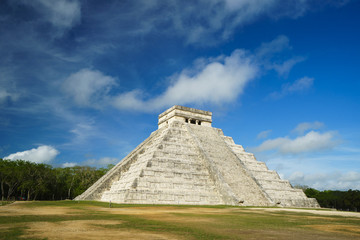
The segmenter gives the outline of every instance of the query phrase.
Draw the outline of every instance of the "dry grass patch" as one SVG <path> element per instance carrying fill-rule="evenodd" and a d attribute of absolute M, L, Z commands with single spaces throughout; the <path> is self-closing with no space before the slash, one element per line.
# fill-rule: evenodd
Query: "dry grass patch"
<path fill-rule="evenodd" d="M 170 234 L 162 233 L 149 233 L 149 232 L 131 229 L 128 230 L 120 228 L 108 228 L 112 226 L 117 225 L 123 223 L 120 221 L 116 221 L 112 220 L 108 221 L 104 220 L 100 222 L 92 220 L 79 220 L 75 221 L 47 222 L 41 222 L 31 223 L 27 224 L 28 229 L 25 231 L 24 238 L 49 239 L 161 239 L 181 239 L 178 237 Z"/>
<path fill-rule="evenodd" d="M 24 202 L 20 202 L 22 203 L 15 203 L 11 205 L 1 208 L 0 209 L 0 216 L 11 216 L 32 215 L 60 215 L 77 214 L 81 213 L 81 211 L 77 211 L 73 209 L 69 208 L 59 207 L 42 207 L 44 206 L 30 208 L 24 207 Z"/>
<path fill-rule="evenodd" d="M 108 208 L 108 203 L 90 202 L 59 201 L 57 202 L 33 202 L 17 204 L 0 207 L 0 239 L 103 239 L 229 239 L 321 239 L 345 239 L 359 239 L 360 218 L 328 215 L 322 213 L 325 211 L 312 211 L 292 209 L 254 208 L 233 207 L 183 206 L 126 205 L 113 204 L 113 208 Z"/>
<path fill-rule="evenodd" d="M 307 227 L 322 231 L 334 233 L 339 233 L 348 235 L 354 237 L 358 237 L 356 238 L 360 239 L 360 229 L 358 225 L 308 225 Z"/>

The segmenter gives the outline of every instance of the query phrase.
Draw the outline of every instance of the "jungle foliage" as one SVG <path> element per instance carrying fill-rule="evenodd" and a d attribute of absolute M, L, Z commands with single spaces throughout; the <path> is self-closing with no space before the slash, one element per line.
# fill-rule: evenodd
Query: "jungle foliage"
<path fill-rule="evenodd" d="M 93 167 L 85 166 L 78 166 L 62 168 L 59 167 L 55 168 L 50 165 L 37 163 L 21 160 L 17 160 L 15 161 L 0 159 L 0 176 L 1 192 L 0 192 L 2 201 L 11 199 L 20 200 L 55 200 L 72 199 L 83 192 L 108 171 L 114 165 L 109 165 L 108 168 L 102 168 L 98 169 Z"/>
<path fill-rule="evenodd" d="M 334 208 L 339 210 L 350 211 L 356 211 L 360 212 L 360 191 L 358 190 L 338 191 L 328 190 L 320 191 L 312 188 L 308 188 L 304 191 L 307 196 L 307 197 L 316 198 L 321 207 L 328 208 Z"/>

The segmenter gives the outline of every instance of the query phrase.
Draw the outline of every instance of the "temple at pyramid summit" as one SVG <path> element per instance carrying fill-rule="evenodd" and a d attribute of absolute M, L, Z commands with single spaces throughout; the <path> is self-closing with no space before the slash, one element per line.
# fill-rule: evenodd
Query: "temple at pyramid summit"
<path fill-rule="evenodd" d="M 234 143 L 232 138 L 224 135 L 222 130 L 212 127 L 212 112 L 180 106 L 174 106 L 159 115 L 158 122 L 158 130 L 155 131 L 122 160 L 81 195 L 77 196 L 74 200 L 93 200 L 117 203 L 146 204 L 214 205 L 261 206 L 304 207 L 319 207 L 316 199 L 308 198 L 301 189 L 294 189 L 287 180 L 282 180 L 276 172 L 268 169 L 265 163 L 257 161 L 253 154 L 246 152 L 242 146 Z"/>

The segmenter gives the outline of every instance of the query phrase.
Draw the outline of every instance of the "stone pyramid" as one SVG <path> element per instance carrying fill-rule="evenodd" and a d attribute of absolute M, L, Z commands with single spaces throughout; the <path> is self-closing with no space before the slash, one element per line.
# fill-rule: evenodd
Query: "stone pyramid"
<path fill-rule="evenodd" d="M 269 170 L 265 163 L 257 161 L 252 153 L 245 152 L 242 146 L 235 144 L 231 137 L 224 136 L 222 130 L 212 127 L 212 113 L 182 106 L 174 106 L 159 115 L 158 128 L 144 141 L 106 174 L 82 194 L 76 197 L 75 200 L 86 200 L 109 201 L 116 203 L 154 204 L 224 205 L 261 206 L 312 207 L 320 207 L 315 199 L 307 198 L 302 190 L 293 188 L 288 180 L 282 180 L 275 171 Z"/>

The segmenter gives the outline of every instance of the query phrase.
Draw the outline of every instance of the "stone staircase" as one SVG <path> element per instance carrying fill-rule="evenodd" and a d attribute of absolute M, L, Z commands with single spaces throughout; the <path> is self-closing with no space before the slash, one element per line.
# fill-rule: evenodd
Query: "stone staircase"
<path fill-rule="evenodd" d="M 143 147 L 136 162 L 131 165 L 128 171 L 124 172 L 117 181 L 113 182 L 109 190 L 105 191 L 100 200 L 107 201 L 128 203 L 167 204 L 190 204 L 194 205 L 203 204 L 209 204 L 213 205 L 224 204 L 207 170 L 200 161 L 197 148 L 193 146 L 191 137 L 184 127 L 184 123 L 174 122 L 168 127 L 150 143 Z"/>
<path fill-rule="evenodd" d="M 218 133 L 216 129 L 212 128 L 195 125 L 187 125 L 190 131 L 192 131 L 203 149 L 208 158 L 215 166 L 223 178 L 223 179 L 229 186 L 233 194 L 236 196 L 237 204 L 247 206 L 267 206 L 271 205 L 267 197 L 262 190 L 243 166 L 233 151 L 228 146 L 222 137 Z"/>
<path fill-rule="evenodd" d="M 224 136 L 221 130 L 217 132 L 222 136 L 224 140 L 236 155 L 238 159 L 245 167 L 251 175 L 256 181 L 264 191 L 270 199 L 272 203 L 280 206 L 287 207 L 293 206 L 300 207 L 320 207 L 315 199 L 307 198 L 303 191 L 300 189 L 295 189 L 291 186 L 290 182 L 286 180 L 282 180 L 276 172 L 268 169 L 265 163 L 257 161 L 255 157 L 252 153 L 246 153 L 242 146 L 235 144 L 231 137 Z"/>

